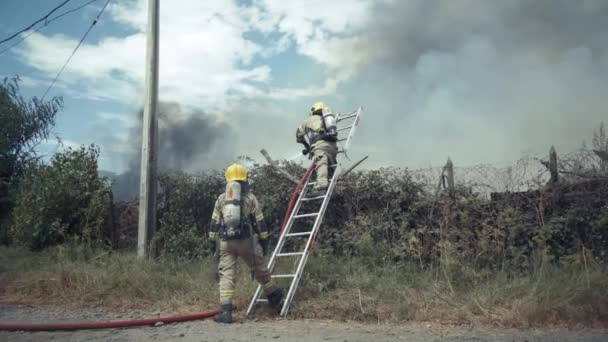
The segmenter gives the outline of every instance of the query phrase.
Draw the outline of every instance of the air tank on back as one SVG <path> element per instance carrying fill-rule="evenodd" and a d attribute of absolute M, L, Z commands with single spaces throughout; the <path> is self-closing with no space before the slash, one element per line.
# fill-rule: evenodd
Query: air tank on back
<path fill-rule="evenodd" d="M 228 235 L 236 229 L 240 225 L 241 217 L 241 184 L 237 181 L 231 181 L 226 184 L 226 188 L 225 192 L 226 200 L 224 207 L 222 209 L 222 213 L 225 226 L 226 226 Z"/>
<path fill-rule="evenodd" d="M 325 127 L 328 133 L 332 135 L 337 135 L 336 120 L 335 114 L 333 112 L 330 107 L 324 107 L 322 111 L 323 120 L 324 120 Z"/>

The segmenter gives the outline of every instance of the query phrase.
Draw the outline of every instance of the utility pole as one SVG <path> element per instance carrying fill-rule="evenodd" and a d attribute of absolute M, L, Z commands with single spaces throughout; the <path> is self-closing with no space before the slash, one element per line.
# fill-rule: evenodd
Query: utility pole
<path fill-rule="evenodd" d="M 158 124 L 157 120 L 158 86 L 159 46 L 159 0 L 148 0 L 147 50 L 145 78 L 146 95 L 144 105 L 142 132 L 141 163 L 139 209 L 138 232 L 138 246 L 137 251 L 138 257 L 143 258 L 149 254 L 148 243 L 155 231 L 156 223 L 157 167 Z"/>

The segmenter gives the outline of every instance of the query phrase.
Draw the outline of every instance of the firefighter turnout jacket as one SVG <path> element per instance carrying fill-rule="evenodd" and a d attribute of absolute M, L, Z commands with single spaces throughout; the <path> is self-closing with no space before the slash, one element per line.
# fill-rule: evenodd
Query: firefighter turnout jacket
<path fill-rule="evenodd" d="M 209 233 L 209 238 L 214 240 L 219 236 L 220 240 L 243 239 L 250 237 L 250 231 L 252 231 L 258 240 L 264 240 L 268 238 L 268 229 L 266 225 L 262 209 L 257 199 L 253 193 L 247 191 L 243 194 L 242 209 L 242 219 L 240 229 L 236 229 L 236 234 L 227 234 L 225 225 L 223 223 L 223 215 L 222 217 L 223 208 L 227 203 L 225 192 L 219 196 L 214 207 Z"/>

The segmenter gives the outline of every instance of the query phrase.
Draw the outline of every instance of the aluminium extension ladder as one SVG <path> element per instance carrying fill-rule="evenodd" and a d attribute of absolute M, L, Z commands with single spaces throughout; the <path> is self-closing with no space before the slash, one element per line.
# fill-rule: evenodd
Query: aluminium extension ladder
<path fill-rule="evenodd" d="M 313 172 L 310 173 L 299 194 L 295 204 L 267 266 L 272 273 L 278 258 L 284 258 L 295 257 L 297 265 L 295 273 L 287 274 L 272 274 L 270 278 L 287 278 L 292 280 L 280 311 L 281 316 L 286 316 L 296 291 L 312 246 L 317 235 L 332 194 L 340 177 L 341 163 L 329 166 L 330 170 L 333 169 L 333 174 L 324 195 L 309 197 L 307 195 L 315 182 L 311 182 Z M 336 119 L 338 135 L 343 131 L 348 131 L 346 138 L 338 139 L 338 154 L 343 154 L 348 158 L 347 152 L 357 128 L 362 110 L 362 106 L 350 113 L 338 114 Z M 300 239 L 306 238 L 304 249 L 298 252 L 283 252 L 287 239 Z M 258 303 L 267 302 L 263 297 L 262 287 L 259 283 L 247 311 L 247 315 L 254 313 Z M 314 218 L 314 223 L 311 230 L 299 232 L 291 232 L 295 222 L 306 218 Z M 321 203 L 317 212 L 299 213 L 304 202 Z"/>

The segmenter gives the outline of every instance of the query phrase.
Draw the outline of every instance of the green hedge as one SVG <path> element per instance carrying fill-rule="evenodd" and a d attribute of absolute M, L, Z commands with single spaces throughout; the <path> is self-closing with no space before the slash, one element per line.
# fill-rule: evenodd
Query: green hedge
<path fill-rule="evenodd" d="M 111 230 L 110 223 L 111 194 L 109 185 L 97 175 L 97 158 L 100 150 L 91 146 L 77 149 L 67 149 L 54 155 L 48 165 L 33 163 L 29 164 L 20 182 L 16 195 L 15 206 L 12 212 L 12 222 L 9 229 L 9 237 L 14 243 L 38 250 L 72 240 L 77 240 L 88 245 L 105 245 L 108 239 L 108 234 Z"/>
<path fill-rule="evenodd" d="M 423 185 L 414 181 L 407 169 L 383 168 L 382 169 L 351 173 L 345 182 L 340 183 L 328 208 L 315 248 L 323 254 L 339 256 L 351 255 L 370 258 L 372 262 L 407 262 L 429 267 L 442 261 L 448 255 L 453 259 L 487 269 L 509 268 L 526 269 L 532 267 L 534 255 L 541 251 L 554 260 L 567 256 L 584 253 L 590 254 L 597 261 L 608 261 L 608 183 L 602 182 L 589 186 L 571 186 L 548 192 L 533 192 L 517 194 L 498 202 L 490 202 L 482 199 L 466 187 L 457 188 L 455 200 L 448 198 L 447 194 L 426 192 Z M 207 254 L 206 233 L 215 199 L 224 189 L 223 175 L 217 171 L 193 175 L 178 173 L 166 173 L 161 178 L 162 193 L 159 198 L 159 225 L 156 239 L 157 247 L 162 254 L 184 257 L 198 257 Z M 294 185 L 280 176 L 268 166 L 255 166 L 251 172 L 252 189 L 262 204 L 275 241 Z M 290 164 L 290 173 L 301 175 L 304 169 Z"/>

